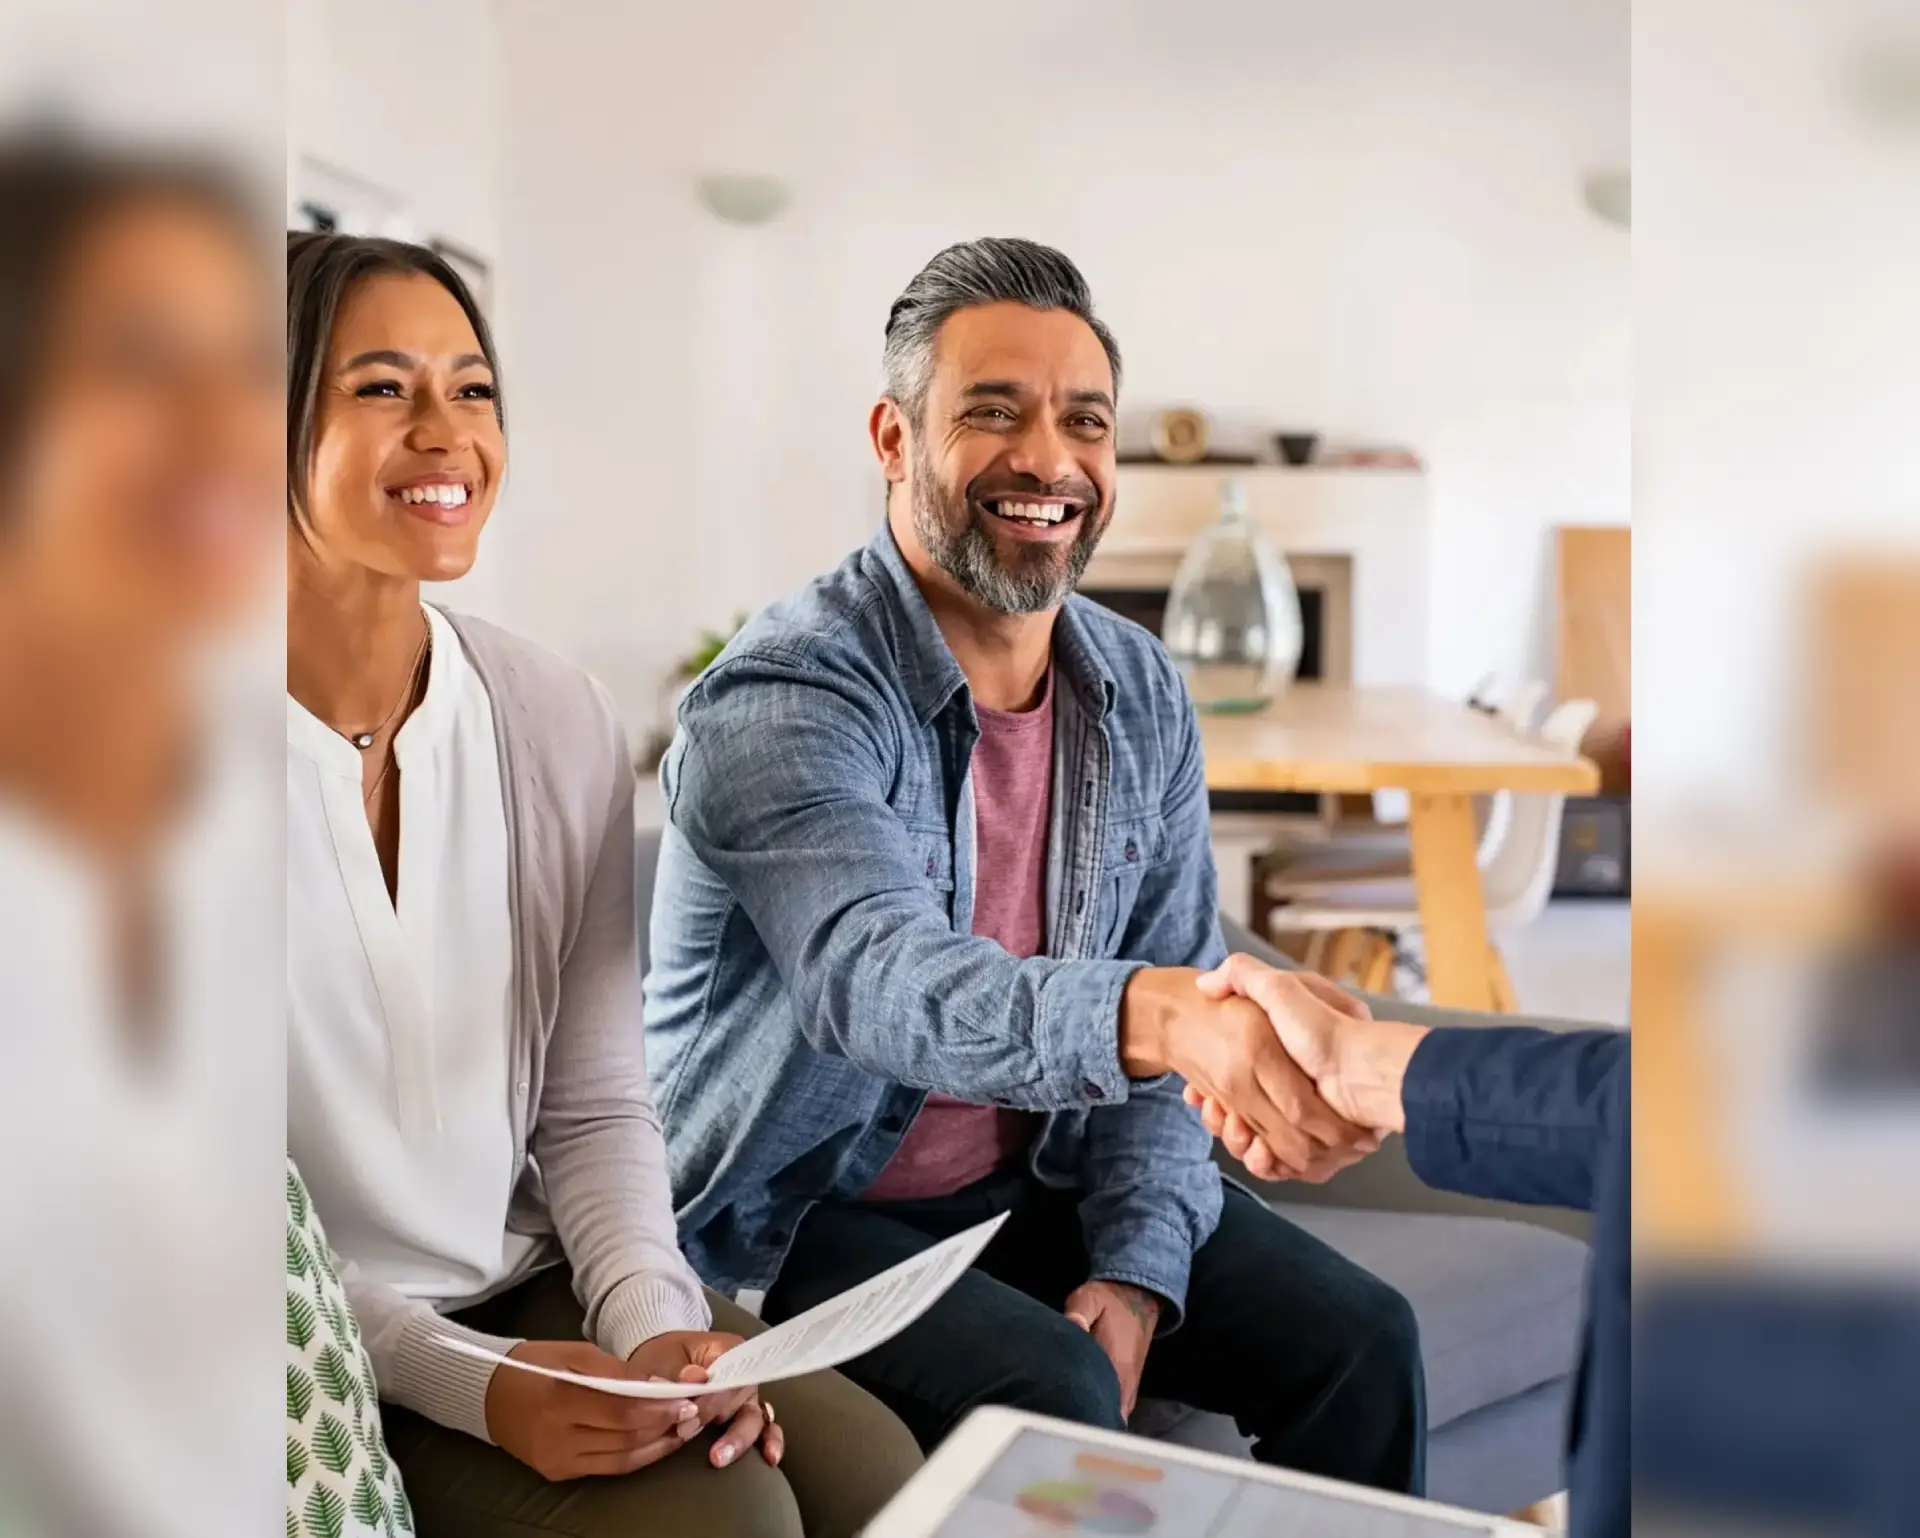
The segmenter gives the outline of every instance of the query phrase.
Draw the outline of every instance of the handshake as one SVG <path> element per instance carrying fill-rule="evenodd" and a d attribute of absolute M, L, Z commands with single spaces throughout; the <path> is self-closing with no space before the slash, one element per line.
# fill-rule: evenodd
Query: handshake
<path fill-rule="evenodd" d="M 1204 1124 L 1257 1179 L 1322 1182 L 1377 1149 L 1384 1134 L 1405 1128 L 1400 1084 L 1426 1028 L 1372 1018 L 1367 1006 L 1323 977 L 1304 971 L 1281 971 L 1246 955 L 1234 955 L 1212 972 L 1153 968 L 1134 975 L 1123 999 L 1120 1040 L 1122 1063 L 1135 1078 L 1171 1071 L 1186 1079 L 1186 1100 L 1200 1111 Z"/>

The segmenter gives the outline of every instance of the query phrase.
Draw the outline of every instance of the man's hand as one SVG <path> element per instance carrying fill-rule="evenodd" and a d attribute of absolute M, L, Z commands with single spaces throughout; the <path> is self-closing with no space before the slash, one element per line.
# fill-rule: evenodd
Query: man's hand
<path fill-rule="evenodd" d="M 708 1457 L 715 1467 L 725 1467 L 758 1441 L 765 1462 L 777 1467 L 784 1450 L 784 1430 L 767 1418 L 756 1387 L 748 1387 L 732 1392 L 702 1396 L 694 1400 L 701 1425 L 726 1424 L 728 1429 L 712 1446 Z M 646 1376 L 690 1383 L 707 1381 L 708 1371 L 723 1353 L 743 1343 L 743 1337 L 725 1332 L 672 1331 L 653 1337 L 634 1350 L 629 1365 L 643 1370 Z"/>
<path fill-rule="evenodd" d="M 1370 1130 L 1375 1148 L 1381 1134 L 1405 1127 L 1399 1089 L 1407 1065 L 1427 1028 L 1400 1023 L 1374 1021 L 1367 1006 L 1329 980 L 1308 971 L 1282 971 L 1246 955 L 1235 955 L 1213 972 L 1199 977 L 1198 988 L 1211 999 L 1237 995 L 1259 1005 L 1284 1049 L 1314 1081 L 1321 1098 L 1347 1121 Z M 1272 1146 L 1249 1121 L 1223 1100 L 1190 1083 L 1185 1097 L 1201 1111 L 1203 1123 L 1259 1179 L 1300 1178 L 1284 1152 Z"/>
<path fill-rule="evenodd" d="M 488 1433 L 495 1443 L 550 1481 L 627 1473 L 658 1461 L 684 1445 L 702 1426 L 693 1401 L 629 1399 L 503 1366 L 495 1368 L 484 1399 Z M 545 1367 L 589 1376 L 644 1379 L 653 1376 L 585 1342 L 525 1341 L 508 1353 L 512 1358 Z"/>
<path fill-rule="evenodd" d="M 1202 990 L 1196 970 L 1167 968 L 1142 970 L 1131 977 L 1122 999 L 1120 1042 L 1122 1064 L 1134 1078 L 1172 1070 L 1186 1079 L 1192 1103 L 1211 1100 L 1240 1117 L 1251 1136 L 1263 1142 L 1289 1177 L 1319 1184 L 1376 1149 L 1379 1138 L 1331 1109 L 1289 1052 L 1263 1008 L 1226 985 Z"/>
<path fill-rule="evenodd" d="M 1120 1383 L 1123 1416 L 1130 1416 L 1136 1403 L 1144 1364 L 1157 1324 L 1162 1301 L 1155 1294 L 1129 1284 L 1095 1280 L 1082 1285 L 1068 1297 L 1064 1311 L 1068 1318 L 1092 1335 L 1114 1365 Z"/>

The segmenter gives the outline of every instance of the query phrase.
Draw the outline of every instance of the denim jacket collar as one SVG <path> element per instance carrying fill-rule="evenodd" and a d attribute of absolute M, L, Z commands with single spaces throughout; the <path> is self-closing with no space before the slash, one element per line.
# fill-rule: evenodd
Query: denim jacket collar
<path fill-rule="evenodd" d="M 868 548 L 880 589 L 899 626 L 902 650 L 898 659 L 902 677 L 920 723 L 925 726 L 968 684 L 887 522 L 883 523 Z M 1070 601 L 1058 612 L 1053 633 L 1054 658 L 1060 677 L 1074 693 L 1082 709 L 1093 721 L 1103 721 L 1112 709 L 1118 692 L 1114 673 L 1091 642 Z"/>

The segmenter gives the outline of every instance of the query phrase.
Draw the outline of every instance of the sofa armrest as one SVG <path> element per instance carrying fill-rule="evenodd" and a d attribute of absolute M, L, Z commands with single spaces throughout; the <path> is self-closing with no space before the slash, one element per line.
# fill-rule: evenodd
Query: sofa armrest
<path fill-rule="evenodd" d="M 1269 1202 L 1502 1218 L 1527 1222 L 1589 1240 L 1592 1226 L 1589 1215 L 1560 1208 L 1525 1206 L 1435 1190 L 1423 1184 L 1410 1167 L 1402 1138 L 1389 1137 L 1379 1152 L 1319 1187 L 1296 1182 L 1262 1182 L 1253 1177 L 1217 1142 L 1214 1157 L 1224 1171 Z M 1575 1029 L 1570 1023 L 1441 1009 L 1387 996 L 1361 995 L 1377 1017 L 1430 1025 L 1471 1026 L 1523 1024 L 1549 1029 Z M 1222 931 L 1229 952 L 1243 952 L 1282 969 L 1298 970 L 1298 964 L 1222 914 Z"/>

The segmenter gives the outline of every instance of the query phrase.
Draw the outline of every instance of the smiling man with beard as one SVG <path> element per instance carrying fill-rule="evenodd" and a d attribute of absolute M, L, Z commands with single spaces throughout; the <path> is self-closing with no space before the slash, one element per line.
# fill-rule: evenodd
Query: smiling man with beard
<path fill-rule="evenodd" d="M 1117 1429 L 1143 1394 L 1235 1416 L 1261 1460 L 1407 1492 L 1423 1477 L 1423 1388 L 1415 1325 L 1402 1297 L 1238 1190 L 1223 1191 L 1206 1130 L 1182 1098 L 1182 1078 L 1240 1113 L 1300 1177 L 1319 1179 L 1370 1151 L 1375 1139 L 1329 1110 L 1246 999 L 1206 997 L 1195 980 L 1223 959 L 1197 722 L 1176 670 L 1153 636 L 1071 592 L 1113 514 L 1119 353 L 1071 262 L 1026 240 L 981 240 L 943 250 L 893 304 L 871 437 L 888 485 L 887 521 L 866 550 L 751 622 L 688 695 L 662 776 L 669 809 L 653 909 L 646 1027 L 686 1253 L 716 1289 L 763 1291 L 765 1317 L 781 1321 L 988 1216 L 1012 1215 L 978 1263 L 925 1317 L 844 1371 L 889 1404 L 929 1449 L 972 1407 L 1004 1403 Z"/>

